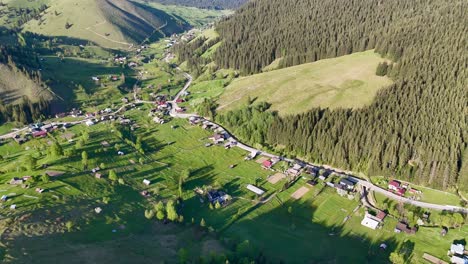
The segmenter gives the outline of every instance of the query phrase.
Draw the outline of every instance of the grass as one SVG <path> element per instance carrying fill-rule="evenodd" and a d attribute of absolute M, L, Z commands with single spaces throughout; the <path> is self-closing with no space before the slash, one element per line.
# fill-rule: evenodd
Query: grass
<path fill-rule="evenodd" d="M 208 10 L 177 6 L 167 6 L 156 3 L 134 3 L 118 0 L 112 0 L 113 5 L 101 5 L 100 1 L 90 0 L 83 0 L 78 2 L 71 0 L 48 0 L 47 4 L 51 7 L 42 16 L 42 22 L 31 20 L 24 27 L 24 31 L 29 31 L 50 36 L 62 36 L 88 40 L 104 47 L 119 49 L 128 49 L 135 42 L 139 42 L 153 34 L 154 29 L 168 23 L 162 30 L 161 36 L 179 32 L 186 26 L 201 26 L 214 21 L 220 17 L 229 13 L 228 11 Z M 16 3 L 15 6 L 26 6 L 25 0 L 20 3 Z M 69 29 L 65 28 L 66 23 L 74 24 Z M 141 21 L 135 18 L 142 17 L 144 13 L 144 17 Z M 146 24 L 150 20 L 151 27 Z M 152 22 L 159 21 L 157 25 Z M 147 5 L 145 9 L 141 7 Z"/>
<path fill-rule="evenodd" d="M 272 104 L 272 110 L 277 110 L 281 115 L 301 113 L 314 107 L 345 108 L 357 108 L 365 106 L 371 103 L 378 90 L 391 83 L 389 78 L 376 76 L 375 71 L 378 63 L 385 60 L 371 50 L 340 57 L 268 72 L 241 78 L 234 81 L 226 89 L 219 101 L 219 111 L 226 111 L 239 108 L 246 102 L 248 97 L 254 98 L 258 101 L 265 101 Z"/>
<path fill-rule="evenodd" d="M 416 236 L 396 235 L 392 232 L 396 222 L 390 218 L 382 230 L 373 231 L 359 225 L 363 215 L 362 209 L 353 215 L 352 211 L 358 204 L 357 199 L 348 199 L 337 195 L 334 190 L 320 183 L 298 201 L 290 199 L 291 194 L 306 183 L 302 178 L 286 191 L 279 193 L 269 202 L 263 205 L 252 202 L 254 195 L 244 187 L 248 184 L 255 184 L 267 191 L 266 197 L 278 192 L 285 180 L 273 185 L 265 180 L 271 172 L 264 170 L 254 161 L 244 161 L 245 152 L 236 148 L 227 150 L 220 146 L 204 147 L 211 133 L 188 124 L 187 120 L 175 120 L 163 125 L 154 125 L 146 113 L 150 109 L 144 105 L 139 109 L 127 111 L 126 115 L 139 123 L 142 128 L 136 130 L 134 134 L 142 136 L 146 151 L 145 155 L 139 154 L 112 132 L 112 127 L 104 123 L 89 127 L 79 125 L 72 127 L 68 133 L 75 134 L 75 142 L 83 131 L 88 131 L 90 140 L 70 158 L 53 158 L 45 155 L 49 138 L 31 141 L 19 147 L 12 141 L 0 146 L 0 153 L 6 158 L 0 164 L 7 172 L 0 176 L 0 194 L 15 193 L 14 197 L 5 203 L 1 213 L 11 218 L 33 211 L 33 217 L 43 216 L 40 220 L 19 222 L 12 226 L 14 239 L 7 248 L 8 255 L 19 260 L 32 260 L 42 263 L 52 257 L 60 259 L 76 255 L 77 261 L 86 259 L 99 260 L 107 258 L 129 260 L 134 253 L 138 260 L 148 260 L 156 256 L 172 261 L 181 247 L 187 248 L 192 256 L 197 256 L 206 242 L 214 239 L 207 236 L 197 237 L 192 230 L 181 225 L 165 227 L 144 219 L 143 212 L 148 205 L 137 192 L 143 189 L 150 191 L 157 200 L 173 199 L 177 193 L 177 178 L 187 167 L 194 172 L 185 184 L 183 193 L 184 205 L 182 212 L 186 223 L 198 223 L 204 218 L 208 227 L 217 231 L 220 237 L 233 241 L 249 240 L 251 247 L 261 251 L 273 262 L 301 263 L 311 259 L 321 262 L 337 261 L 386 263 L 390 252 L 406 240 L 415 243 L 413 253 L 416 261 L 426 252 L 443 257 L 452 240 L 466 236 L 466 229 L 451 230 L 448 237 L 429 240 L 428 237 L 436 235 L 438 229 L 423 228 Z M 48 183 L 37 183 L 39 187 L 50 190 L 40 195 L 31 190 L 5 184 L 11 177 L 43 173 L 43 168 L 32 172 L 14 170 L 27 153 L 39 157 L 39 164 L 50 163 L 50 170 L 60 170 L 67 173 Z M 118 176 L 124 179 L 127 185 L 112 185 L 106 179 L 98 180 L 81 170 L 80 154 L 83 149 L 88 152 L 92 166 L 103 163 L 117 171 Z M 226 208 L 212 210 L 194 193 L 192 189 L 208 185 L 224 190 L 235 198 Z M 72 233 L 65 233 L 63 223 L 54 225 L 55 213 L 45 213 L 51 209 L 75 222 L 77 226 Z M 104 139 L 114 146 L 118 144 L 127 155 L 119 157 L 113 147 L 105 149 L 99 145 Z M 76 145 L 63 140 L 59 131 L 55 135 L 66 151 Z M 101 216 L 92 213 L 95 206 L 100 206 L 105 210 Z M 38 243 L 39 239 L 53 245 L 52 250 L 43 252 L 45 243 Z M 380 251 L 377 246 L 384 241 L 390 247 L 388 251 Z M 145 160 L 145 164 L 130 164 L 129 159 L 137 161 L 141 158 Z M 144 179 L 152 180 L 151 186 L 146 187 L 140 182 Z M 15 212 L 6 208 L 14 202 L 18 207 Z M 128 247 L 128 251 L 116 252 L 117 247 Z M 155 248 L 149 245 L 163 245 L 171 241 L 167 247 Z M 343 220 L 347 215 L 352 215 L 349 221 L 343 224 Z M 105 196 L 110 198 L 109 204 L 102 203 Z M 20 248 L 26 248 L 27 255 L 22 255 Z M 236 163 L 235 169 L 228 167 Z M 29 196 L 40 196 L 35 200 Z M 190 241 L 203 241 L 196 244 Z"/>
<path fill-rule="evenodd" d="M 422 191 L 423 194 L 417 195 L 419 201 L 437 204 L 445 205 L 460 206 L 461 201 L 459 196 L 452 192 L 438 190 L 426 187 L 413 184 L 409 184 L 413 188 Z M 371 176 L 371 181 L 375 184 L 385 189 L 389 188 L 387 182 L 382 176 Z M 409 192 L 408 194 L 405 196 L 409 196 Z"/>

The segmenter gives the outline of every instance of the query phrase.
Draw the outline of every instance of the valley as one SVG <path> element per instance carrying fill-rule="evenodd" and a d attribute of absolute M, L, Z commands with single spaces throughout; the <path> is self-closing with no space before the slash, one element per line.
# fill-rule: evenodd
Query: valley
<path fill-rule="evenodd" d="M 422 134 L 417 126 L 428 110 L 424 105 L 414 117 L 409 102 L 420 104 L 427 91 L 422 89 L 416 98 L 407 78 L 414 75 L 412 51 L 406 50 L 397 58 L 393 52 L 385 53 L 380 43 L 362 50 L 344 51 L 348 39 L 338 29 L 339 45 L 323 54 L 318 47 L 313 55 L 295 57 L 299 49 L 284 49 L 268 59 L 261 59 L 263 43 L 255 43 L 248 63 L 244 63 L 242 52 L 227 49 L 246 25 L 240 24 L 234 33 L 229 25 L 243 16 L 248 21 L 251 10 L 271 11 L 264 0 L 246 4 L 235 12 L 226 8 L 238 8 L 244 1 L 124 1 L 116 0 L 75 2 L 43 0 L 35 2 L 14 2 L 17 6 L 50 4 L 40 21 L 30 20 L 20 29 L 1 28 L 0 87 L 14 93 L 14 97 L 1 96 L 0 113 L 0 256 L 2 263 L 313 263 L 430 263 L 429 259 L 447 263 L 462 255 L 453 249 L 466 245 L 468 234 L 464 154 L 455 173 L 448 164 L 443 174 L 439 172 L 443 159 L 426 172 L 428 136 L 442 124 L 438 113 L 432 112 L 435 124 Z M 406 130 L 405 115 L 394 111 L 390 103 L 400 104 L 414 120 L 414 130 Z M 38 83 L 51 94 L 49 98 L 30 103 L 20 96 L 37 99 Z M 282 11 L 288 4 L 270 0 Z M 67 23 L 74 24 L 67 30 L 53 27 Z M 235 48 L 253 43 L 246 39 Z M 445 121 L 450 125 L 459 119 Z"/>

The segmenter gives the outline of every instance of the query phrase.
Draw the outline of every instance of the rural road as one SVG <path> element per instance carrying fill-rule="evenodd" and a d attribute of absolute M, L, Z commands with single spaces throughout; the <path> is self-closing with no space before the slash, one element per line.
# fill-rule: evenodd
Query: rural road
<path fill-rule="evenodd" d="M 468 208 L 446 205 L 441 205 L 422 202 L 403 197 L 402 197 L 375 185 L 368 181 L 353 176 L 348 172 L 328 166 L 322 166 L 301 161 L 308 166 L 313 167 L 323 167 L 339 174 L 345 173 L 347 177 L 354 179 L 357 182 L 363 187 L 367 188 L 367 190 L 377 192 L 393 200 L 419 207 L 436 210 L 445 210 L 455 212 L 460 212 L 468 214 Z M 225 128 L 223 126 L 212 121 L 206 120 L 210 123 L 224 129 L 229 136 L 229 142 L 235 142 L 236 146 L 250 153 L 254 153 L 271 158 L 276 158 L 291 162 L 296 162 L 295 160 L 282 158 L 278 156 L 249 146 L 239 141 Z M 170 102 L 173 106 L 170 113 L 171 117 L 182 118 L 189 118 L 193 116 L 199 117 L 198 115 L 185 113 L 183 114 L 175 112 L 175 109 L 179 108 L 176 102 L 188 89 L 193 81 L 193 77 L 189 74 L 183 71 L 178 67 L 176 68 L 180 71 L 183 72 L 187 79 L 187 82 L 184 87 L 176 96 L 172 102 Z"/>
<path fill-rule="evenodd" d="M 313 164 L 298 160 L 286 159 L 276 155 L 262 151 L 262 150 L 254 148 L 238 141 L 226 128 L 212 121 L 206 120 L 211 124 L 215 125 L 224 129 L 225 133 L 229 134 L 229 142 L 236 142 L 235 147 L 236 146 L 250 153 L 254 153 L 271 158 L 277 158 L 289 162 L 295 162 L 299 161 L 310 167 L 322 167 L 339 174 L 344 174 L 358 182 L 363 187 L 367 188 L 367 190 L 377 192 L 393 200 L 423 208 L 438 210 L 445 210 L 455 212 L 460 212 L 468 214 L 468 208 L 446 205 L 441 205 L 417 201 L 407 198 L 399 196 L 391 192 L 377 186 L 366 180 L 361 179 L 351 175 L 351 172 L 345 171 L 328 166 Z M 199 117 L 199 115 L 187 113 L 179 113 L 175 110 L 180 108 L 177 104 L 177 100 L 186 92 L 191 85 L 193 80 L 192 76 L 178 67 L 176 69 L 182 72 L 187 79 L 187 81 L 183 88 L 179 91 L 173 100 L 168 102 L 171 106 L 170 116 L 177 118 L 182 118 L 186 119 L 192 117 Z M 27 126 L 23 128 L 0 136 L 1 139 L 13 138 L 23 132 L 28 130 Z M 103 116 L 115 115 L 132 103 L 124 105 L 112 113 L 107 114 Z M 155 104 L 151 101 L 145 101 L 137 99 L 136 92 L 134 94 L 135 103 L 140 103 Z M 67 122 L 66 123 L 75 124 L 83 123 L 95 117 L 85 118 L 85 119 L 73 122 Z M 56 125 L 64 124 L 66 122 L 60 122 Z M 167 60 L 168 56 L 164 59 Z"/>

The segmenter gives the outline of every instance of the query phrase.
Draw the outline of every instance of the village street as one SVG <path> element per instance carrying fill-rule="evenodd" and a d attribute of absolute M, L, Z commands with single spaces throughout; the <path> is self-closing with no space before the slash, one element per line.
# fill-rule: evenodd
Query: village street
<path fill-rule="evenodd" d="M 374 191 L 382 194 L 388 198 L 404 203 L 423 208 L 438 210 L 445 210 L 455 212 L 459 212 L 468 213 L 468 208 L 456 207 L 456 206 L 432 204 L 413 200 L 405 197 L 402 197 L 382 188 L 377 186 L 366 180 L 361 179 L 354 176 L 349 172 L 327 166 L 323 166 L 299 161 L 310 167 L 322 167 L 340 175 L 344 175 L 353 179 L 363 187 L 367 188 L 368 191 Z M 222 128 L 229 136 L 229 142 L 235 142 L 235 146 L 236 146 L 250 153 L 253 153 L 270 158 L 277 158 L 292 163 L 298 161 L 277 156 L 249 146 L 239 141 L 221 125 L 212 121 L 208 121 L 212 124 Z M 172 117 L 181 118 L 189 118 L 193 116 L 197 116 L 196 114 L 180 113 L 176 112 L 175 109 L 179 108 L 176 102 L 188 89 L 192 83 L 193 77 L 187 73 L 183 72 L 187 78 L 187 82 L 184 87 L 170 103 L 173 105 L 170 114 Z M 180 71 L 183 71 L 179 68 L 176 68 Z"/>
<path fill-rule="evenodd" d="M 309 167 L 323 168 L 342 176 L 351 178 L 369 191 L 375 191 L 393 200 L 423 208 L 438 210 L 447 210 L 447 211 L 468 213 L 468 208 L 446 205 L 440 205 L 417 201 L 394 194 L 394 193 L 379 187 L 366 180 L 353 176 L 352 172 L 342 170 L 328 166 L 309 163 L 303 161 L 284 158 L 252 147 L 240 142 L 222 126 L 212 121 L 206 120 L 210 124 L 215 125 L 223 129 L 229 137 L 228 140 L 236 146 L 250 153 L 253 153 L 270 158 L 275 158 L 292 163 L 300 162 Z M 183 73 L 187 80 L 186 84 L 184 86 L 177 94 L 173 100 L 167 102 L 171 107 L 170 112 L 170 116 L 177 118 L 182 118 L 187 119 L 191 117 L 199 117 L 199 115 L 187 113 L 180 113 L 176 110 L 181 108 L 177 105 L 177 101 L 181 96 L 185 95 L 192 83 L 194 77 L 178 68 L 176 69 Z M 104 116 L 116 115 L 126 108 L 128 106 L 137 103 L 154 104 L 154 101 L 145 101 L 138 99 L 136 89 L 133 96 L 135 103 L 128 103 L 111 113 L 103 115 Z M 13 138 L 28 130 L 28 126 L 3 135 L 0 135 L 0 139 Z M 94 117 L 88 117 L 81 120 L 72 122 L 62 122 L 52 123 L 55 125 L 62 125 L 66 123 L 74 125 L 84 123 L 89 120 L 96 118 Z M 167 60 L 168 56 L 164 59 Z"/>

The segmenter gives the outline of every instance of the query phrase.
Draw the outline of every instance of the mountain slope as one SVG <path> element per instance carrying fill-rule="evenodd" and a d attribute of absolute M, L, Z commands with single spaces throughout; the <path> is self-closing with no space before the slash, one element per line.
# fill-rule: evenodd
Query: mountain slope
<path fill-rule="evenodd" d="M 160 10 L 127 0 L 49 0 L 47 3 L 48 9 L 41 14 L 41 18 L 31 20 L 24 25 L 24 31 L 28 31 L 51 36 L 62 36 L 85 39 L 100 44 L 101 46 L 113 48 L 128 48 L 131 44 L 140 42 L 160 29 L 162 31 L 160 35 L 180 32 L 190 27 L 184 20 L 167 14 Z"/>
<path fill-rule="evenodd" d="M 7 65 L 0 63 L 0 97 L 1 103 L 6 104 L 14 104 L 18 103 L 22 100 L 23 96 L 26 96 L 32 100 L 38 100 L 42 96 L 49 100 L 51 96 L 47 88 L 43 87 L 33 80 L 23 72 L 17 69 L 13 69 Z"/>
<path fill-rule="evenodd" d="M 466 63 L 467 59 L 465 35 L 468 31 L 468 5 L 467 1 L 425 0 L 392 0 L 388 1 L 354 0 L 345 2 L 334 0 L 258 0 L 249 3 L 218 25 L 217 30 L 220 34 L 222 43 L 214 55 L 214 60 L 220 67 L 241 69 L 245 74 L 256 73 L 280 57 L 282 67 L 334 57 L 375 48 L 377 52 L 394 62 L 384 72 L 395 81 L 391 86 L 379 92 L 374 102 L 367 108 L 353 111 L 345 110 L 313 109 L 307 114 L 277 118 L 263 135 L 266 144 L 283 147 L 289 153 L 307 157 L 311 160 L 364 172 L 373 175 L 397 176 L 414 182 L 441 188 L 453 188 L 457 183 L 461 160 L 461 152 L 466 143 L 468 127 L 466 122 L 467 82 Z"/>

